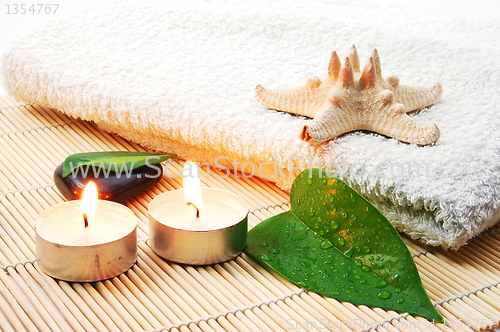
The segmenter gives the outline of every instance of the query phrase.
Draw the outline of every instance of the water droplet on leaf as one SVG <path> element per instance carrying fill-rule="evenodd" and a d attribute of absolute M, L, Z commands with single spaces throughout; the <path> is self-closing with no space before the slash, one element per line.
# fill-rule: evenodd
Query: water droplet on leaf
<path fill-rule="evenodd" d="M 350 202 L 354 203 L 355 201 L 356 203 L 356 197 L 352 192 L 350 195 Z"/>
<path fill-rule="evenodd" d="M 387 299 L 391 297 L 391 293 L 388 291 L 380 291 L 382 292 L 378 293 L 377 297 L 381 299 Z"/>
<path fill-rule="evenodd" d="M 269 253 L 274 254 L 272 255 L 277 255 L 280 251 L 281 250 L 275 248 L 270 250 L 269 249 Z"/>
<path fill-rule="evenodd" d="M 328 241 L 324 241 L 320 244 L 320 248 L 323 249 L 327 249 L 332 247 L 334 245 L 330 242 Z"/>
<path fill-rule="evenodd" d="M 271 259 L 268 255 L 264 254 L 257 256 L 263 261 L 271 261 Z"/>
<path fill-rule="evenodd" d="M 348 257 L 352 257 L 354 253 L 354 248 L 352 247 L 348 249 L 343 253 Z"/>
<path fill-rule="evenodd" d="M 375 285 L 376 288 L 382 288 L 388 285 L 388 282 L 386 280 L 380 279 Z"/>

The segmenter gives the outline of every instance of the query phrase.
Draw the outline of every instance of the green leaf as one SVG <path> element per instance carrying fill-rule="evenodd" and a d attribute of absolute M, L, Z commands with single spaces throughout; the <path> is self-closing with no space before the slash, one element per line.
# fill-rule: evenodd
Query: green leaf
<path fill-rule="evenodd" d="M 402 239 L 389 221 L 371 204 L 341 180 L 328 176 L 326 172 L 316 169 L 310 169 L 301 173 L 293 183 L 290 196 L 291 210 L 263 221 L 253 228 L 248 235 L 248 242 L 245 252 L 262 264 L 266 265 L 299 286 L 326 296 L 360 305 L 364 305 L 420 315 L 428 319 L 443 323 L 443 318 L 433 306 L 423 286 L 412 257 Z"/>
<path fill-rule="evenodd" d="M 152 165 L 157 164 L 170 158 L 175 158 L 176 154 L 166 154 L 142 152 L 120 151 L 108 151 L 104 152 L 99 152 L 79 153 L 68 156 L 63 163 L 63 168 L 62 177 L 66 177 L 71 174 L 72 171 L 78 167 L 86 165 L 94 165 L 94 166 L 114 171 L 127 170 L 132 170 L 147 165 Z"/>

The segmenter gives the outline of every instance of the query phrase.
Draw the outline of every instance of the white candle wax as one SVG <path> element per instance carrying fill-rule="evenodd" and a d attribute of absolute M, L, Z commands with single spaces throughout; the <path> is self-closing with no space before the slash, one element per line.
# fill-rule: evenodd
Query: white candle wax
<path fill-rule="evenodd" d="M 135 264 L 137 253 L 137 223 L 133 212 L 125 206 L 111 201 L 98 201 L 95 213 L 88 216 L 88 226 L 86 228 L 80 201 L 70 201 L 50 207 L 39 215 L 36 220 L 36 248 L 38 264 L 42 271 L 51 276 L 58 279 L 75 282 L 92 282 L 111 278 L 123 273 Z"/>
<path fill-rule="evenodd" d="M 246 202 L 236 195 L 224 190 L 212 188 L 201 188 L 201 199 L 202 203 L 199 207 L 199 218 L 196 217 L 196 210 L 192 205 L 188 205 L 189 200 L 185 198 L 183 189 L 166 192 L 158 196 L 149 204 L 150 234 L 149 244 L 155 253 L 168 260 L 183 264 L 202 265 L 219 263 L 233 258 L 242 252 L 246 244 L 248 224 L 247 220 L 248 212 L 248 206 Z"/>
<path fill-rule="evenodd" d="M 114 241 L 123 237 L 130 233 L 136 226 L 136 222 L 134 218 L 130 213 L 131 211 L 118 204 L 105 201 L 98 201 L 96 211 L 94 215 L 88 217 L 88 227 L 84 227 L 84 221 L 83 214 L 80 208 L 80 201 L 71 201 L 53 207 L 46 213 L 42 213 L 37 220 L 37 233 L 47 241 L 63 245 L 74 246 L 84 246 L 95 245 Z"/>
<path fill-rule="evenodd" d="M 191 205 L 187 205 L 188 201 L 184 197 L 182 190 L 169 193 L 168 199 L 163 200 L 160 204 L 156 204 L 151 207 L 150 212 L 158 221 L 167 225 L 178 229 L 198 231 L 206 231 L 219 229 L 231 226 L 242 220 L 247 215 L 247 208 L 238 200 L 230 196 L 221 194 L 221 192 L 213 191 L 208 194 L 205 190 L 205 195 L 202 194 L 202 200 L 203 204 L 199 207 L 199 218 L 196 217 L 196 209 Z"/>

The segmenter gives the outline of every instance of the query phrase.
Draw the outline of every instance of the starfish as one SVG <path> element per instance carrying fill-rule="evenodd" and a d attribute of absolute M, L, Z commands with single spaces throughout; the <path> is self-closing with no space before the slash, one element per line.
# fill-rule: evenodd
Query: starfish
<path fill-rule="evenodd" d="M 255 98 L 266 107 L 277 110 L 313 118 L 310 123 L 304 126 L 299 136 L 304 141 L 317 144 L 325 142 L 347 132 L 359 130 L 367 130 L 398 139 L 403 142 L 420 145 L 427 145 L 437 141 L 440 134 L 438 127 L 434 124 L 430 126 L 423 126 L 419 124 L 411 117 L 407 113 L 433 104 L 442 95 L 442 88 L 439 82 L 430 87 L 411 86 L 401 85 L 397 76 L 389 76 L 384 80 L 381 73 L 381 67 L 378 53 L 375 48 L 361 73 L 357 51 L 353 44 L 348 55 L 342 64 L 336 52 L 332 53 L 326 78 L 323 82 L 316 76 L 310 77 L 304 86 L 293 88 L 273 90 L 266 89 L 259 84 L 255 89 Z"/>

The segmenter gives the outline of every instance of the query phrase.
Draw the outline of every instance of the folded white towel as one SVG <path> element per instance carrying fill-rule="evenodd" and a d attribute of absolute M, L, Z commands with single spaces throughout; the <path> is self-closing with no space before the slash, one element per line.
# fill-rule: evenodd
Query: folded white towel
<path fill-rule="evenodd" d="M 244 1 L 137 2 L 129 0 L 109 4 L 51 22 L 14 41 L 3 57 L 3 75 L 7 90 L 23 101 L 45 104 L 77 117 L 94 121 L 102 128 L 153 149 L 176 153 L 183 157 L 230 169 L 243 167 L 246 173 L 268 178 L 284 188 L 290 187 L 294 176 L 287 173 L 290 165 L 303 168 L 313 166 L 329 167 L 374 203 L 398 229 L 429 244 L 457 248 L 499 220 L 500 165 L 499 150 L 500 61 L 498 11 L 476 17 L 451 9 L 446 15 L 434 15 L 412 4 L 392 1 L 278 1 L 256 0 L 251 5 Z M 301 86 L 310 74 L 325 78 L 330 54 L 335 49 L 344 58 L 351 44 L 356 45 L 363 65 L 374 48 L 379 50 L 383 76 L 397 74 L 402 84 L 428 86 L 439 80 L 444 88 L 443 98 L 433 106 L 412 115 L 422 125 L 438 124 L 442 135 L 436 145 L 422 147 L 406 144 L 373 133 L 353 132 L 321 146 L 313 146 L 298 139 L 299 132 L 308 119 L 266 109 L 253 98 L 253 89 L 258 83 L 270 88 Z"/>

